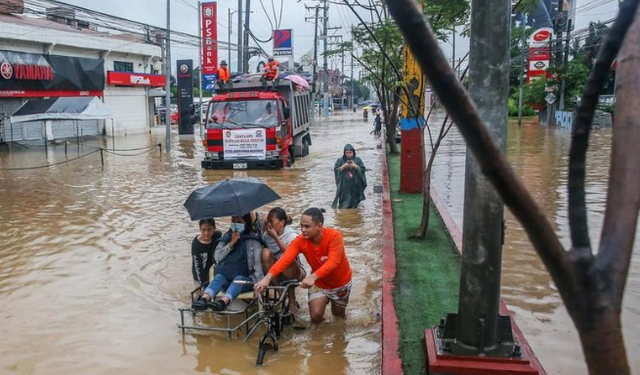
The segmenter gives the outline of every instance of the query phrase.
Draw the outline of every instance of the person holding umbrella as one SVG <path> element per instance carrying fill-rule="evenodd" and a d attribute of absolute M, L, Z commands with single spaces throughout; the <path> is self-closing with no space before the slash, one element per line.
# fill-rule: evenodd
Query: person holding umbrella
<path fill-rule="evenodd" d="M 254 210 L 281 197 L 257 178 L 237 178 L 223 180 L 196 190 L 192 192 L 184 205 L 192 220 L 220 217 L 231 216 L 230 230 L 220 239 L 214 253 L 215 267 L 215 276 L 201 297 L 193 303 L 192 308 L 201 310 L 209 307 L 218 311 L 224 310 L 240 293 L 251 289 L 245 285 L 233 283 L 234 280 L 257 282 L 263 278 L 263 271 L 261 259 L 261 253 L 265 246 L 261 238 L 262 225 L 260 215 Z M 226 293 L 219 299 L 214 301 L 215 296 L 226 287 Z"/>
<path fill-rule="evenodd" d="M 214 254 L 215 265 L 215 276 L 200 298 L 193 303 L 192 308 L 199 310 L 203 310 L 209 307 L 215 311 L 222 311 L 242 293 L 251 290 L 251 286 L 233 283 L 236 281 L 242 281 L 257 282 L 264 277 L 261 259 L 261 254 L 264 247 L 260 234 L 256 232 L 251 213 L 240 216 L 233 216 L 229 231 L 220 238 Z M 226 287 L 226 293 L 220 298 L 214 301 L 215 296 Z"/>

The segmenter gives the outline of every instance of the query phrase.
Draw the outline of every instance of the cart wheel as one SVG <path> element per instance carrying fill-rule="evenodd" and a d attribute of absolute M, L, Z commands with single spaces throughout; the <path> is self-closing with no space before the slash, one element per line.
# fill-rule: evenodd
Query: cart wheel
<path fill-rule="evenodd" d="M 268 350 L 269 349 L 268 344 L 263 344 L 259 349 L 256 362 L 256 365 L 261 366 L 263 363 L 265 355 Z"/>

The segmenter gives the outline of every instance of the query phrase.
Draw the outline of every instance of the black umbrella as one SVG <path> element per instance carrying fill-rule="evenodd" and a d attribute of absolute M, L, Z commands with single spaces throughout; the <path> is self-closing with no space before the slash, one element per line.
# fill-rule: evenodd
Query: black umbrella
<path fill-rule="evenodd" d="M 240 216 L 248 213 L 253 210 L 271 202 L 282 198 L 269 187 L 257 178 L 249 177 L 251 178 L 240 178 L 223 180 L 211 185 L 198 189 L 191 193 L 184 205 L 189 213 L 192 220 L 197 220 L 209 218 L 231 216 Z"/>

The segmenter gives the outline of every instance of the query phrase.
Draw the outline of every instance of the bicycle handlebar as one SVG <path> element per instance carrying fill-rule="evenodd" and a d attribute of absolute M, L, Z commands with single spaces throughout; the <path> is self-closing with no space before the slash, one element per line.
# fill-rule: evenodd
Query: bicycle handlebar
<path fill-rule="evenodd" d="M 276 290 L 283 291 L 275 304 L 280 304 L 283 302 L 286 295 L 290 288 L 296 287 L 300 285 L 299 281 L 291 280 L 280 283 L 284 285 L 270 285 L 265 289 L 264 293 L 257 293 L 259 301 L 264 304 L 263 298 L 263 294 L 270 290 Z M 233 283 L 241 285 L 254 285 L 255 283 L 251 281 L 239 280 L 234 280 Z"/>

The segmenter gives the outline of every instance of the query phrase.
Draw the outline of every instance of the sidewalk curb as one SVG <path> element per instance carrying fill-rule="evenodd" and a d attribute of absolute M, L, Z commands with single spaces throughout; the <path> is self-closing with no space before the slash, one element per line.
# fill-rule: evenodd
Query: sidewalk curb
<path fill-rule="evenodd" d="M 381 375 L 398 375 L 403 374 L 402 367 L 402 362 L 399 353 L 399 344 L 398 321 L 393 300 L 393 293 L 395 286 L 396 264 L 394 238 L 393 217 L 388 169 L 385 137 L 381 136 L 382 151 L 381 162 L 382 186 L 383 190 L 382 199 L 382 258 L 383 264 L 382 287 L 382 354 Z"/>

